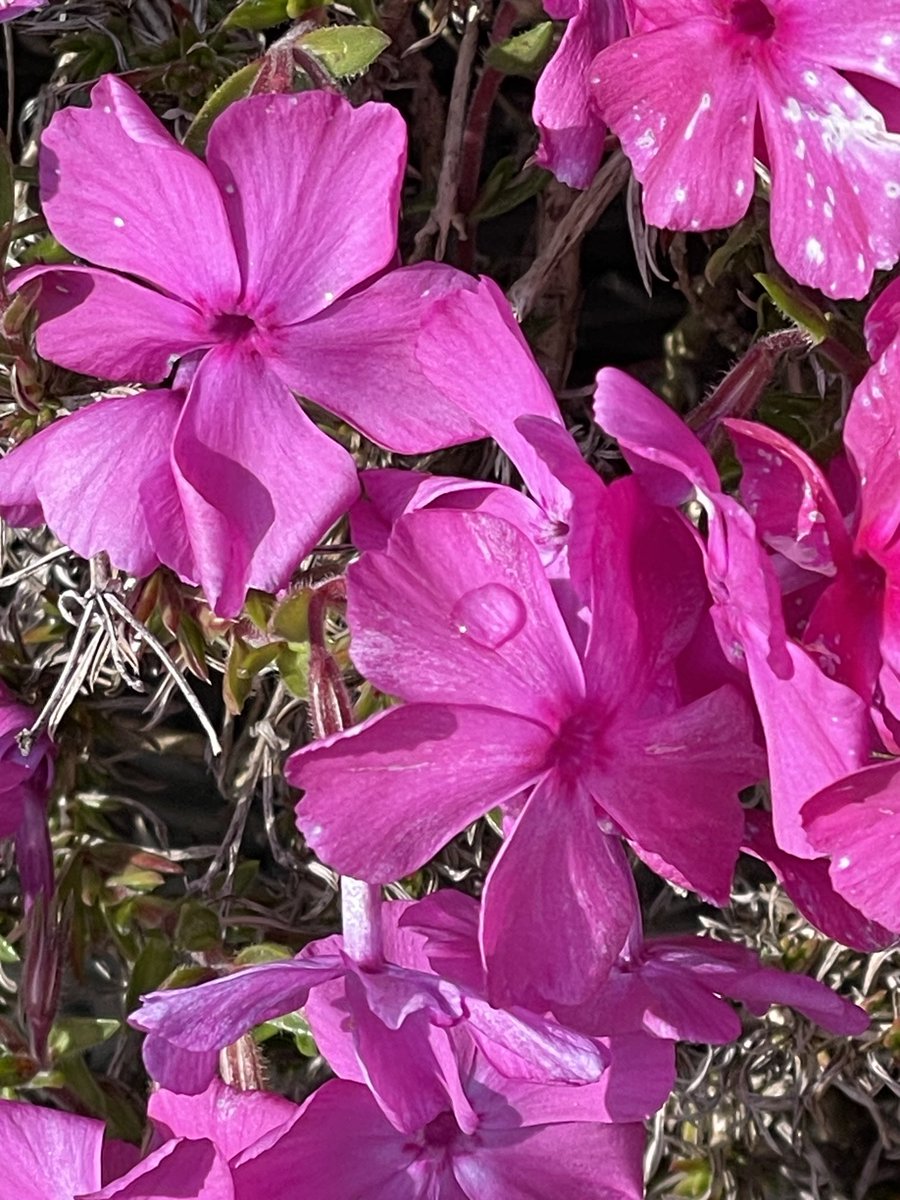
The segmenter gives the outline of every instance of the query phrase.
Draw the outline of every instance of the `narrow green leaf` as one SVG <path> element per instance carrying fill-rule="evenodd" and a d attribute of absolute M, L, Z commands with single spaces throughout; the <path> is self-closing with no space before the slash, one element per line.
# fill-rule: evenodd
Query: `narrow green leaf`
<path fill-rule="evenodd" d="M 788 319 L 809 334 L 816 346 L 829 338 L 830 330 L 824 315 L 817 306 L 768 275 L 760 273 L 753 276 L 763 288 L 777 309 Z"/>
<path fill-rule="evenodd" d="M 54 1062 L 74 1053 L 78 1053 L 108 1040 L 117 1033 L 122 1024 L 118 1019 L 85 1017 L 64 1017 L 55 1022 L 49 1034 L 49 1047 Z"/>
<path fill-rule="evenodd" d="M 345 25 L 313 30 L 297 39 L 298 44 L 314 55 L 333 77 L 341 79 L 360 75 L 370 66 L 390 43 L 390 38 L 379 30 L 370 26 Z"/>
<path fill-rule="evenodd" d="M 268 29 L 289 20 L 288 0 L 241 0 L 223 21 L 223 27 L 233 27 L 256 30 Z"/>
<path fill-rule="evenodd" d="M 248 95 L 260 70 L 261 60 L 255 60 L 234 73 L 219 86 L 204 104 L 189 127 L 184 138 L 184 146 L 198 155 L 203 155 L 210 128 L 215 119 L 233 102 Z"/>
<path fill-rule="evenodd" d="M 490 47 L 486 55 L 486 61 L 489 66 L 507 75 L 523 76 L 527 78 L 536 78 L 548 61 L 553 48 L 554 28 L 552 21 L 545 21 L 521 33 L 515 35 Z"/>

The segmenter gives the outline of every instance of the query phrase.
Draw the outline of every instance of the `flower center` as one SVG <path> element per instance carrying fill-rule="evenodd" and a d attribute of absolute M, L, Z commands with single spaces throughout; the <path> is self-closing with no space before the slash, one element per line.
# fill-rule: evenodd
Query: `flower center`
<path fill-rule="evenodd" d="M 448 1147 L 457 1139 L 461 1132 L 456 1119 L 452 1112 L 447 1111 L 440 1114 L 424 1127 L 423 1134 L 425 1146 L 441 1149 Z"/>
<path fill-rule="evenodd" d="M 256 331 L 257 325 L 249 316 L 235 313 L 219 313 L 211 320 L 211 332 L 216 338 L 229 343 L 235 343 L 243 341 Z"/>
<path fill-rule="evenodd" d="M 771 37 L 775 30 L 775 19 L 764 0 L 733 0 L 731 7 L 731 21 L 738 31 L 744 35 L 767 39 Z"/>

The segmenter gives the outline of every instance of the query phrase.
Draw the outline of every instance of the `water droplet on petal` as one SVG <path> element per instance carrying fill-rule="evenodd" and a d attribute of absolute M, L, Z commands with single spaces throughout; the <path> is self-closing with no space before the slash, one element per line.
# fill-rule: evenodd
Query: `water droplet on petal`
<path fill-rule="evenodd" d="M 453 606 L 450 619 L 453 626 L 459 632 L 485 648 L 498 649 L 519 633 L 525 623 L 527 613 L 522 601 L 509 587 L 496 583 L 489 583 L 464 594 Z"/>

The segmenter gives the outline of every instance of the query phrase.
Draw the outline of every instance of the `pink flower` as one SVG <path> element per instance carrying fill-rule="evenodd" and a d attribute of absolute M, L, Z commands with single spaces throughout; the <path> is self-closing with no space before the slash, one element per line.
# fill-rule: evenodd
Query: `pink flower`
<path fill-rule="evenodd" d="M 579 1084 L 592 1083 L 602 1075 L 606 1054 L 591 1039 L 518 1007 L 507 1012 L 489 1006 L 479 988 L 447 981 L 434 973 L 415 936 L 398 930 L 397 919 L 410 906 L 390 904 L 383 909 L 384 957 L 380 962 L 358 963 L 345 952 L 340 936 L 311 944 L 293 960 L 250 967 L 191 989 L 155 992 L 143 997 L 141 1009 L 130 1018 L 131 1024 L 147 1033 L 143 1055 L 151 1076 L 173 1091 L 198 1092 L 215 1076 L 219 1050 L 262 1021 L 306 1006 L 313 1031 L 338 1073 L 366 1081 L 383 1110 L 397 1128 L 414 1129 L 461 1095 L 456 1060 L 450 1052 L 451 1043 L 470 1054 L 477 1047 L 504 1075 L 533 1081 L 553 1079 Z"/>
<path fill-rule="evenodd" d="M 752 516 L 732 497 L 723 494 L 715 467 L 704 447 L 667 405 L 634 380 L 612 368 L 599 372 L 594 406 L 598 424 L 614 437 L 643 485 L 659 503 L 675 506 L 696 498 L 707 512 L 709 531 L 702 543 L 707 580 L 713 601 L 712 615 L 721 647 L 730 664 L 747 676 L 766 737 L 775 837 L 782 850 L 805 859 L 817 857 L 800 820 L 802 805 L 811 795 L 865 763 L 874 740 L 866 704 L 852 689 L 823 673 L 811 655 L 787 635 L 779 585 L 771 562 L 759 540 Z"/>
<path fill-rule="evenodd" d="M 536 84 L 533 117 L 541 136 L 535 160 L 569 186 L 583 189 L 591 183 L 602 158 L 606 129 L 598 115 L 588 76 L 591 64 L 599 52 L 626 34 L 626 24 L 623 0 L 555 0 L 544 7 L 550 17 L 569 20 L 556 51 Z"/>
<path fill-rule="evenodd" d="M 595 489 L 582 491 L 573 507 L 566 559 L 581 603 L 558 601 L 535 548 L 521 529 L 489 513 L 428 508 L 399 519 L 385 551 L 367 553 L 349 572 L 349 613 L 356 665 L 379 689 L 406 701 L 359 726 L 296 752 L 285 769 L 289 780 L 306 791 L 297 821 L 320 856 L 343 872 L 375 882 L 401 877 L 427 861 L 450 837 L 497 804 L 517 819 L 488 878 L 481 926 L 492 1000 L 521 1003 L 538 1012 L 579 1002 L 603 980 L 632 926 L 632 880 L 617 835 L 622 835 L 658 873 L 725 903 L 743 826 L 737 791 L 757 778 L 761 768 L 743 698 L 728 685 L 683 704 L 675 666 L 702 615 L 704 590 L 693 540 L 677 519 L 654 508 L 628 480 L 606 488 L 580 463 Z"/>
<path fill-rule="evenodd" d="M 531 1200 L 535 1197 L 564 1197 L 568 1200 L 638 1200 L 643 1196 L 642 1159 L 644 1132 L 641 1123 L 603 1124 L 596 1119 L 580 1088 L 564 1089 L 509 1082 L 477 1057 L 466 1065 L 465 1095 L 472 1115 L 471 1127 L 463 1130 L 449 1107 L 415 1131 L 400 1131 L 391 1125 L 364 1085 L 343 1080 L 328 1081 L 308 1099 L 298 1120 L 260 1157 L 238 1167 L 236 1178 L 238 1199 L 263 1196 L 270 1200 L 295 1200 L 298 1177 L 316 1200 L 418 1200 Z"/>
<path fill-rule="evenodd" d="M 388 105 L 367 104 L 357 109 L 330 92 L 259 96 L 236 102 L 214 123 L 205 163 L 176 143 L 138 97 L 114 76 L 97 83 L 90 108 L 69 108 L 57 114 L 42 137 L 41 183 L 44 211 L 53 233 L 73 252 L 98 266 L 35 267 L 19 273 L 14 286 L 40 279 L 38 349 L 51 362 L 106 379 L 159 383 L 181 359 L 173 389 L 101 401 L 51 426 L 11 453 L 0 466 L 0 511 L 15 524 L 47 523 L 83 556 L 105 549 L 117 565 L 141 576 L 163 562 L 187 581 L 201 584 L 217 613 L 237 613 L 248 586 L 276 590 L 358 493 L 353 459 L 306 417 L 291 393 L 300 393 L 358 428 L 375 441 L 405 454 L 430 450 L 485 435 L 478 413 L 488 398 L 484 381 L 457 405 L 426 377 L 416 359 L 416 341 L 437 301 L 453 291 L 470 291 L 480 317 L 494 323 L 498 340 L 509 337 L 508 317 L 493 290 L 445 266 L 429 264 L 392 271 L 406 138 L 402 118 Z"/>
<path fill-rule="evenodd" d="M 32 1197 L 42 1200 L 252 1200 L 253 1193 L 236 1191 L 233 1165 L 264 1153 L 271 1136 L 294 1120 L 299 1110 L 287 1100 L 262 1093 L 238 1093 L 217 1081 L 201 1096 L 187 1098 L 158 1092 L 151 1098 L 149 1110 L 157 1129 L 156 1146 L 142 1159 L 134 1147 L 104 1142 L 104 1127 L 99 1121 L 23 1103 L 0 1100 L 0 1140 L 4 1147 L 4 1181 L 10 1193 L 28 1200 Z"/>
<path fill-rule="evenodd" d="M 868 80 L 889 93 L 900 84 L 900 8 L 895 0 L 880 0 L 848 20 L 843 0 L 635 0 L 632 36 L 599 53 L 591 70 L 600 114 L 617 134 L 643 186 L 645 217 L 656 226 L 685 230 L 729 227 L 745 216 L 754 188 L 754 156 L 763 160 L 771 178 L 771 236 L 777 259 L 795 279 L 833 296 L 863 297 L 868 291 L 875 268 L 891 268 L 900 253 L 900 138 L 888 133 L 881 111 L 866 99 Z"/>
<path fill-rule="evenodd" d="M 32 724 L 34 713 L 26 706 L 18 702 L 12 693 L 0 682 L 0 838 L 15 837 L 17 863 L 26 903 L 30 903 L 38 893 L 50 894 L 53 887 L 53 860 L 46 815 L 47 798 L 53 779 L 54 748 L 46 736 L 38 736 L 28 755 L 23 756 L 17 742 L 17 736 Z"/>

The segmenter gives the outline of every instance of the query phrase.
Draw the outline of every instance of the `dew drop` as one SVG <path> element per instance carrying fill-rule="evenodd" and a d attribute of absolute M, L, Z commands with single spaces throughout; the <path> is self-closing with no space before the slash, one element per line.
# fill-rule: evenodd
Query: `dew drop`
<path fill-rule="evenodd" d="M 518 634 L 524 625 L 527 615 L 523 602 L 512 590 L 501 584 L 489 583 L 466 593 L 455 603 L 451 611 L 451 623 L 457 631 L 483 647 L 493 650 L 498 649 Z"/>

